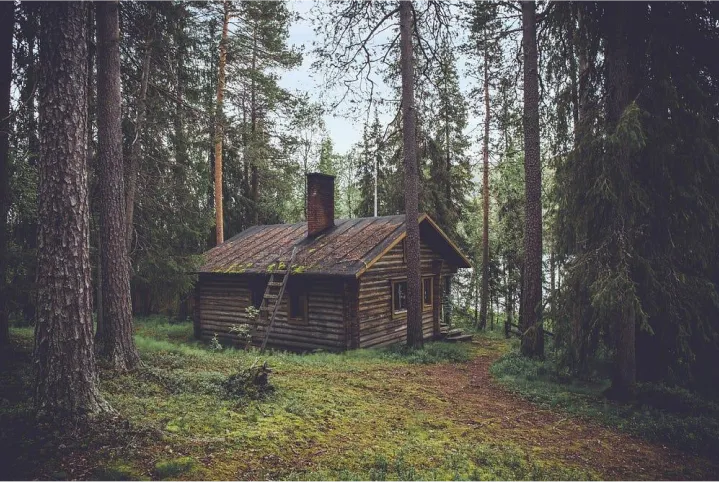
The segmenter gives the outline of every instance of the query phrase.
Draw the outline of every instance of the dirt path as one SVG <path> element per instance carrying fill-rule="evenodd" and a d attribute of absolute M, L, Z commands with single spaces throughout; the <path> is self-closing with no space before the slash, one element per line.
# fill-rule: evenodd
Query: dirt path
<path fill-rule="evenodd" d="M 496 435 L 498 440 L 510 440 L 542 457 L 581 466 L 598 472 L 608 479 L 650 479 L 718 479 L 719 466 L 717 462 L 672 449 L 612 430 L 597 423 L 557 411 L 543 409 L 503 389 L 489 374 L 489 367 L 502 354 L 493 348 L 491 339 L 475 342 L 490 350 L 467 364 L 451 364 L 427 367 L 422 374 L 430 388 L 448 399 L 457 401 L 444 416 L 458 423 L 464 423 Z"/>

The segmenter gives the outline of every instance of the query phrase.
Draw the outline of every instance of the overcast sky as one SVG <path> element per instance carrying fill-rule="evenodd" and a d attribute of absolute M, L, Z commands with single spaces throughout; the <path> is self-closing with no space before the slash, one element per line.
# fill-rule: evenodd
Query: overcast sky
<path fill-rule="evenodd" d="M 290 29 L 289 43 L 298 46 L 304 46 L 303 64 L 299 68 L 282 74 L 281 85 L 292 90 L 298 90 L 309 93 L 313 100 L 320 101 L 324 97 L 337 98 L 340 91 L 339 87 L 328 92 L 322 82 L 321 74 L 313 72 L 310 66 L 315 59 L 312 53 L 312 43 L 317 37 L 312 27 L 310 10 L 314 4 L 314 0 L 291 0 L 288 7 L 301 15 L 302 19 L 294 23 Z M 347 107 L 340 106 L 336 111 L 325 115 L 325 121 L 328 132 L 334 143 L 336 152 L 345 153 L 357 142 L 361 140 L 363 127 L 363 119 L 354 120 L 347 117 Z M 481 119 L 470 107 L 469 112 L 468 126 L 466 133 L 470 138 L 472 145 L 469 155 L 478 155 L 480 138 L 482 131 L 482 124 Z M 470 79 L 465 75 L 467 58 L 459 54 L 457 65 L 461 89 L 466 97 L 472 87 Z M 382 123 L 389 123 L 392 114 L 379 115 Z M 460 36 L 465 33 L 459 29 L 455 41 L 461 42 Z M 388 86 L 380 86 L 381 90 L 388 91 Z"/>

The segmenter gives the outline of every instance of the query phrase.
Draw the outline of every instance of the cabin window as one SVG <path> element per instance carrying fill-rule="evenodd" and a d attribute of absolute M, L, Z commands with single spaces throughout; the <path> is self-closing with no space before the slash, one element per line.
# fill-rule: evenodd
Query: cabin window
<path fill-rule="evenodd" d="M 254 280 L 251 284 L 251 302 L 253 307 L 259 309 L 263 301 L 265 289 L 266 289 L 266 280 Z"/>
<path fill-rule="evenodd" d="M 292 289 L 289 294 L 289 318 L 293 321 L 307 321 L 308 317 L 308 306 L 307 293 L 297 289 Z"/>
<path fill-rule="evenodd" d="M 423 309 L 431 309 L 433 304 L 433 279 L 430 277 L 423 278 L 422 291 L 422 301 Z"/>
<path fill-rule="evenodd" d="M 401 314 L 407 312 L 407 302 L 406 298 L 407 292 L 407 281 L 392 281 L 392 311 L 393 315 Z"/>

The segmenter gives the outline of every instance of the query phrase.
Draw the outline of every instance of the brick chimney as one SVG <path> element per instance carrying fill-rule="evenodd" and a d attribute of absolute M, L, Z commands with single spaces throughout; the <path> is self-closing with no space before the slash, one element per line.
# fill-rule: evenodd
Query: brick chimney
<path fill-rule="evenodd" d="M 334 176 L 318 173 L 309 173 L 307 176 L 307 207 L 308 237 L 314 237 L 334 226 Z"/>

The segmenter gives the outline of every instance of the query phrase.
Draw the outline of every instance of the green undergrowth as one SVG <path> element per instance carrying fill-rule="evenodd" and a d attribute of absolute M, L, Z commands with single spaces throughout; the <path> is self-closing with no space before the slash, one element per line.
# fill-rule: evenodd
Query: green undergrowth
<path fill-rule="evenodd" d="M 351 468 L 330 467 L 299 473 L 290 473 L 286 478 L 294 480 L 472 480 L 594 480 L 596 475 L 588 472 L 555 464 L 546 464 L 513 444 L 482 443 L 475 445 L 459 444 L 451 449 L 428 454 L 420 444 L 408 443 L 392 451 L 378 453 L 371 451 L 364 453 L 358 465 Z M 423 457 L 430 457 L 431 464 L 421 463 Z"/>
<path fill-rule="evenodd" d="M 276 351 L 260 356 L 256 350 L 241 350 L 225 347 L 217 351 L 191 339 L 192 326 L 168 324 L 157 318 L 138 322 L 136 339 L 145 366 L 134 374 L 103 378 L 102 388 L 115 408 L 127 417 L 132 425 L 148 425 L 162 433 L 163 452 L 168 449 L 203 462 L 206 478 L 243 478 L 380 480 L 525 478 L 529 479 L 588 478 L 596 475 L 548 461 L 510 444 L 496 444 L 471 427 L 451 421 L 441 414 L 451 409 L 452 401 L 439 397 L 412 373 L 423 365 L 468 362 L 482 350 L 473 344 L 427 343 L 422 350 L 409 350 L 403 347 L 303 354 Z M 272 371 L 270 378 L 275 390 L 260 399 L 227 397 L 222 388 L 229 376 L 265 360 Z M 146 470 L 153 478 L 162 477 L 155 465 Z M 186 473 L 177 473 L 176 478 L 189 478 Z"/>
<path fill-rule="evenodd" d="M 715 401 L 705 399 L 694 393 L 678 387 L 670 387 L 658 384 L 639 384 L 634 402 L 622 404 L 607 400 L 604 393 L 610 384 L 609 380 L 600 378 L 589 381 L 585 381 L 570 377 L 568 372 L 559 370 L 551 354 L 544 360 L 532 360 L 521 356 L 516 349 L 496 360 L 489 372 L 502 384 L 517 394 L 542 406 L 560 408 L 576 416 L 593 418 L 605 424 L 651 440 L 669 444 L 680 449 L 716 458 L 719 453 L 719 404 Z"/>
<path fill-rule="evenodd" d="M 12 330 L 12 337 L 23 357 L 15 357 L 11 369 L 0 372 L 0 421 L 14 429 L 0 436 L 1 446 L 11 448 L 10 473 L 16 478 L 88 478 L 98 480 L 178 479 L 294 479 L 391 480 L 444 479 L 469 480 L 518 479 L 577 479 L 600 478 L 599 474 L 550 459 L 540 451 L 505 440 L 454 417 L 455 400 L 430 387 L 422 376 L 435 365 L 461 364 L 490 351 L 498 344 L 428 343 L 421 351 L 395 347 L 334 353 L 300 354 L 276 351 L 264 354 L 225 347 L 217 351 L 193 339 L 191 323 L 172 324 L 165 316 L 137 320 L 135 339 L 142 358 L 142 367 L 129 374 L 100 373 L 100 391 L 115 410 L 114 418 L 91 433 L 82 432 L 69 439 L 44 436 L 33 427 L 30 419 L 32 330 Z M 249 396 L 237 386 L 237 376 L 266 361 L 270 370 L 269 381 L 273 390 L 263 390 L 260 396 Z"/>

